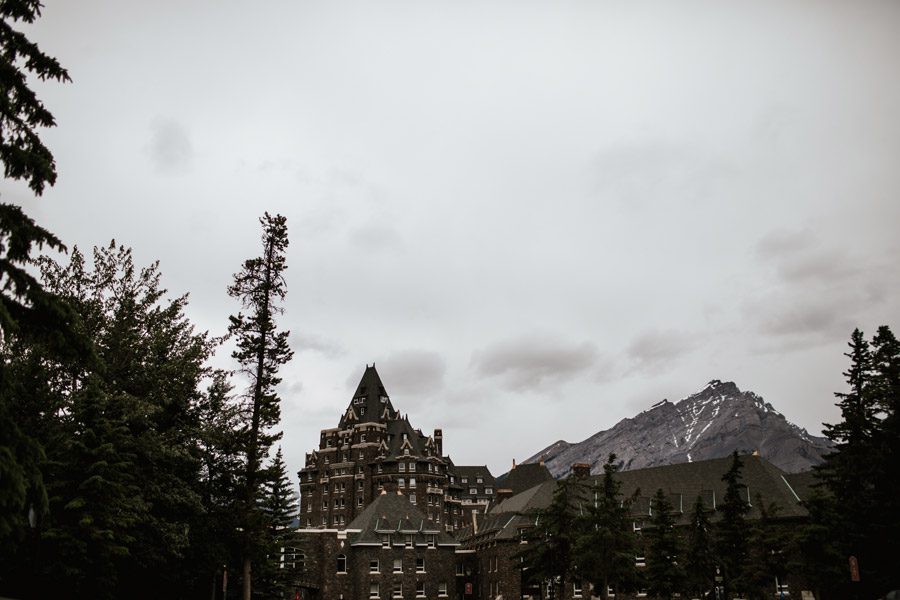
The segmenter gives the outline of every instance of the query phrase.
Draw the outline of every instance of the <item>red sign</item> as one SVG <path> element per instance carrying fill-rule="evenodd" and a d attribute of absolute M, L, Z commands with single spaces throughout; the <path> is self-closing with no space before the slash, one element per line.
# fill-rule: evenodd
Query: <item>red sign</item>
<path fill-rule="evenodd" d="M 850 556 L 849 559 L 850 572 L 851 576 L 851 581 L 856 582 L 860 582 L 860 576 L 858 562 L 857 558 L 854 556 Z"/>
<path fill-rule="evenodd" d="M 465 586 L 465 594 L 468 595 L 472 595 L 473 591 L 473 584 L 471 583 L 466 583 Z"/>

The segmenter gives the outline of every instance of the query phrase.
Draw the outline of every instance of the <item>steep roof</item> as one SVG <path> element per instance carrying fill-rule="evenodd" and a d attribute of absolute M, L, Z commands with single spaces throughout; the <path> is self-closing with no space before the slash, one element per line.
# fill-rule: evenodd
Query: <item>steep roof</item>
<path fill-rule="evenodd" d="M 518 494 L 535 486 L 554 479 L 548 468 L 542 463 L 527 463 L 513 466 L 511 470 L 501 478 L 497 477 L 497 484 L 500 488 L 512 490 L 514 494 Z"/>
<path fill-rule="evenodd" d="M 347 526 L 348 532 L 352 532 L 349 545 L 381 545 L 381 535 L 387 534 L 414 535 L 415 545 L 427 545 L 429 536 L 436 536 L 436 544 L 442 546 L 454 546 L 458 544 L 454 539 L 442 531 L 440 526 L 431 521 L 414 505 L 409 502 L 409 498 L 398 491 L 385 491 L 379 496 Z M 404 544 L 403 538 L 397 538 L 394 543 Z"/>
<path fill-rule="evenodd" d="M 362 422 L 375 422 L 384 423 L 397 418 L 398 415 L 391 404 L 390 399 L 376 369 L 374 363 L 371 367 L 367 365 L 349 405 L 339 421 L 339 428 L 345 428 Z"/>

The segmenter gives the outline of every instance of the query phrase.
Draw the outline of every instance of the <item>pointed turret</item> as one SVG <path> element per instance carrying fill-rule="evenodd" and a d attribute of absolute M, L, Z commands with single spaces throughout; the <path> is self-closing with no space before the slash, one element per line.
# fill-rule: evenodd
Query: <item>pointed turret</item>
<path fill-rule="evenodd" d="M 397 418 L 385 388 L 373 362 L 371 366 L 367 365 L 348 408 L 340 420 L 339 427 L 343 428 L 349 425 L 367 422 L 385 422 Z"/>

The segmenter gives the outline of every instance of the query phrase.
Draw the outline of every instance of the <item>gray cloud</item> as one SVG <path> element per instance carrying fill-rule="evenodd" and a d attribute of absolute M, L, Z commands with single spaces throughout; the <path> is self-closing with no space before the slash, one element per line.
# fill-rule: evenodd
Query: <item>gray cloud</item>
<path fill-rule="evenodd" d="M 181 173 L 186 171 L 189 167 L 194 154 L 193 146 L 185 127 L 176 120 L 168 118 L 157 118 L 151 125 L 150 139 L 146 149 L 153 164 L 159 172 L 172 173 Z"/>
<path fill-rule="evenodd" d="M 376 251 L 376 252 L 397 250 L 402 247 L 403 243 L 402 239 L 396 228 L 387 225 L 379 224 L 369 224 L 357 228 L 349 232 L 349 236 L 351 243 L 360 249 L 369 252 Z"/>
<path fill-rule="evenodd" d="M 413 396 L 405 401 L 420 401 L 422 396 L 432 395 L 444 388 L 444 377 L 446 369 L 445 359 L 437 353 L 432 351 L 419 349 L 404 349 L 390 354 L 386 357 L 377 361 L 377 368 L 386 385 L 390 382 L 389 395 Z"/>
<path fill-rule="evenodd" d="M 587 370 L 595 364 L 598 356 L 597 346 L 590 342 L 569 342 L 559 339 L 549 338 L 535 333 L 526 336 L 495 343 L 474 354 L 472 358 L 472 365 L 479 376 L 486 377 L 498 377 L 504 387 L 518 391 L 573 377 Z"/>
<path fill-rule="evenodd" d="M 290 341 L 291 346 L 297 353 L 307 351 L 316 352 L 328 358 L 335 358 L 343 356 L 345 352 L 344 348 L 337 342 L 315 334 L 291 332 Z"/>
<path fill-rule="evenodd" d="M 640 371 L 645 371 L 653 369 L 664 370 L 668 364 L 689 353 L 697 346 L 698 340 L 695 335 L 672 330 L 655 330 L 646 332 L 634 338 L 627 348 L 626 353 L 633 362 L 633 370 Z"/>

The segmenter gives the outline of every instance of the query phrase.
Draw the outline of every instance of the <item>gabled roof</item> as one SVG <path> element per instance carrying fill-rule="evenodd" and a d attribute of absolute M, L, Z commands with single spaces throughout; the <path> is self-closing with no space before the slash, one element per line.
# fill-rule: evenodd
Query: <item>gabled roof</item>
<path fill-rule="evenodd" d="M 347 526 L 347 530 L 355 532 L 350 538 L 350 545 L 370 545 L 381 544 L 381 535 L 386 534 L 415 535 L 415 545 L 427 545 L 427 536 L 436 536 L 436 543 L 440 546 L 454 546 L 459 544 L 442 531 L 440 526 L 431 521 L 414 505 L 410 503 L 408 497 L 399 492 L 392 491 L 382 493 L 361 513 Z M 403 543 L 403 538 L 398 538 L 395 542 Z"/>
<path fill-rule="evenodd" d="M 644 519 L 650 519 L 650 499 L 660 487 L 668 494 L 676 512 L 676 517 L 683 523 L 687 522 L 697 496 L 701 495 L 712 503 L 714 497 L 719 508 L 724 498 L 726 483 L 721 479 L 731 466 L 732 457 L 662 466 L 616 473 L 616 477 L 621 483 L 621 495 L 628 498 L 638 492 L 638 497 L 631 510 L 636 519 L 641 519 L 639 511 L 646 510 Z M 761 457 L 752 455 L 740 456 L 743 464 L 740 482 L 749 496 L 751 508 L 747 518 L 756 519 L 760 515 L 757 493 L 766 504 L 775 502 L 780 508 L 778 516 L 782 518 L 795 518 L 807 516 L 807 512 L 800 503 L 809 489 L 808 476 L 788 475 Z M 465 546 L 487 538 L 498 540 L 518 538 L 518 528 L 532 525 L 528 513 L 533 510 L 544 508 L 550 504 L 556 485 L 556 481 L 547 481 L 504 500 L 490 510 L 476 532 L 470 530 L 460 536 Z M 601 475 L 589 477 L 585 480 L 588 485 L 597 485 L 603 480 Z M 712 520 L 718 519 L 717 513 L 711 513 Z"/>

